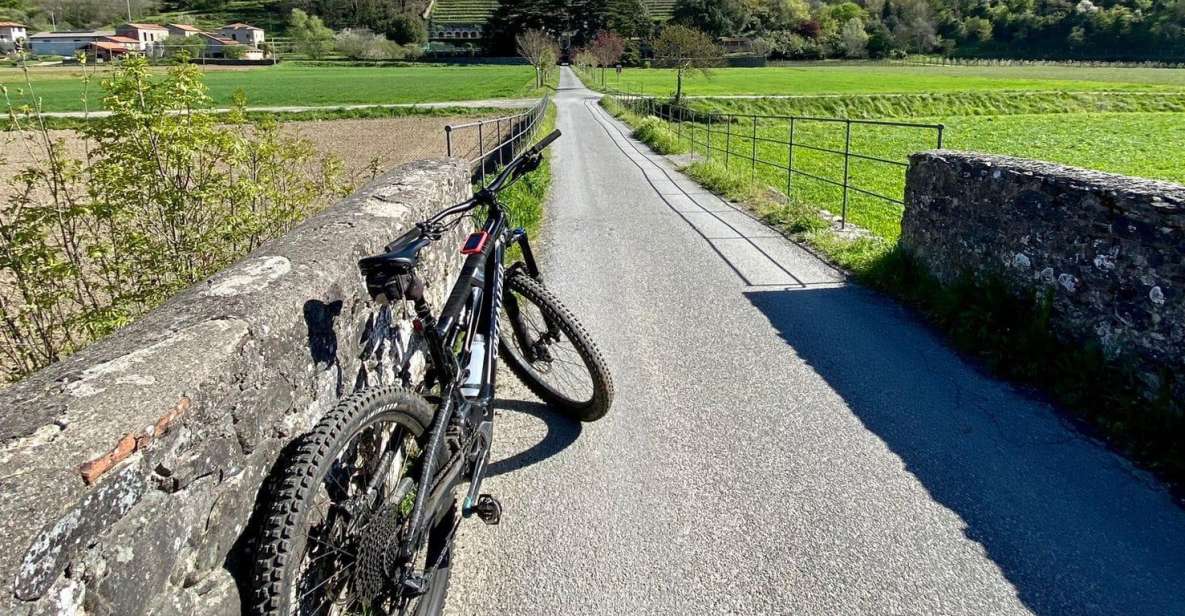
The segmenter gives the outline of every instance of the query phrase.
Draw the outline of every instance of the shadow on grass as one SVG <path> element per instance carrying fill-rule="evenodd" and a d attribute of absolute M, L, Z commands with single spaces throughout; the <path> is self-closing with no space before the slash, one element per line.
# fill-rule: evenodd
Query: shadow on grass
<path fill-rule="evenodd" d="M 1016 590 L 1018 598 L 1036 614 L 1185 614 L 1185 514 L 1162 488 L 1134 471 L 1118 456 L 1066 426 L 1050 408 L 981 373 L 966 362 L 900 306 L 862 287 L 852 286 L 789 291 L 748 292 L 744 294 L 784 339 L 845 401 L 852 413 L 893 451 L 934 500 L 962 518 L 965 536 L 978 543 Z"/>

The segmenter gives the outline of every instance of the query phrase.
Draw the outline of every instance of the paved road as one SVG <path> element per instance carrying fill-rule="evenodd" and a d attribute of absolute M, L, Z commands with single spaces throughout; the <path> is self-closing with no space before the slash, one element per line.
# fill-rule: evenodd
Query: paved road
<path fill-rule="evenodd" d="M 616 377 L 618 398 L 609 417 L 584 427 L 556 418 L 527 398 L 504 403 L 489 490 L 502 498 L 506 515 L 498 528 L 465 523 L 448 613 L 465 615 L 648 614 L 1185 614 L 1185 514 L 1153 483 L 1115 456 L 1062 425 L 1050 409 L 975 371 L 895 304 L 842 280 L 835 272 L 696 187 L 636 143 L 595 105 L 595 98 L 565 69 L 557 102 L 563 138 L 556 144 L 554 193 L 543 238 L 548 282 L 582 318 L 605 352 Z"/>
<path fill-rule="evenodd" d="M 485 99 L 460 101 L 395 104 L 358 104 L 311 106 L 250 106 L 245 109 L 249 112 L 288 113 L 316 111 L 352 110 L 373 109 L 412 108 L 433 109 L 460 108 L 521 109 L 528 108 L 537 103 L 540 99 Z M 98 110 L 87 112 L 76 111 L 64 112 L 42 112 L 45 117 L 81 118 L 86 117 L 106 117 L 112 114 L 108 111 Z M 231 110 L 227 108 L 217 108 L 212 110 L 216 113 L 226 113 Z"/>

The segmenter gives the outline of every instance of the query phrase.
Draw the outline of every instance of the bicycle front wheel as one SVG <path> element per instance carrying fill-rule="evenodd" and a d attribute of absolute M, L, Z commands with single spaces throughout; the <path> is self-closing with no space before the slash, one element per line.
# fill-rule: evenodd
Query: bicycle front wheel
<path fill-rule="evenodd" d="M 580 324 L 549 290 L 522 270 L 515 270 L 507 277 L 503 315 L 500 326 L 500 352 L 503 359 L 519 379 L 543 401 L 573 418 L 588 422 L 597 420 L 607 414 L 612 402 L 613 386 L 610 374 L 598 349 Z"/>

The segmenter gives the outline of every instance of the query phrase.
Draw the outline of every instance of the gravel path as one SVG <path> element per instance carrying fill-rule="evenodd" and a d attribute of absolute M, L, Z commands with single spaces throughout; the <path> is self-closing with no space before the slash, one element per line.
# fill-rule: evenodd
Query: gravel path
<path fill-rule="evenodd" d="M 1047 406 L 979 373 L 894 303 L 843 280 L 836 272 L 708 194 L 631 139 L 565 68 L 557 102 L 563 138 L 555 144 L 553 196 L 542 240 L 547 282 L 583 320 L 608 358 L 617 383 L 617 401 L 608 418 L 583 426 L 557 418 L 514 388 L 505 389 L 489 490 L 506 508 L 501 526 L 464 523 L 447 613 L 459 615 L 812 614 L 1185 614 L 1185 514 L 1153 481 L 1062 423 Z"/>

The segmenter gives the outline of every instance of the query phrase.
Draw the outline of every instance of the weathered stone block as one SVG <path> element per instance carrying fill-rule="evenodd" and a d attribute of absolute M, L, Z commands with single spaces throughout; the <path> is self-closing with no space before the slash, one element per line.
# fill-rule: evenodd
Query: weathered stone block
<path fill-rule="evenodd" d="M 934 151 L 913 155 L 908 172 L 901 244 L 923 262 L 938 279 L 949 282 L 964 274 L 999 277 L 1018 293 L 1044 293 L 1052 299 L 1052 327 L 1063 340 L 1100 346 L 1111 356 L 1123 355 L 1133 361 L 1153 396 L 1166 372 L 1175 380 L 1177 399 L 1185 399 L 1185 276 L 1180 256 L 1185 250 L 1185 186 L 1012 158 L 951 151 Z"/>
<path fill-rule="evenodd" d="M 471 195 L 468 167 L 458 160 L 421 161 L 400 167 L 210 279 L 180 294 L 122 331 L 0 393 L 0 466 L 13 470 L 0 479 L 0 533 L 7 549 L 0 551 L 0 575 L 8 586 L 0 595 L 0 614 L 55 614 L 83 607 L 91 614 L 238 614 L 240 601 L 235 576 L 247 568 L 235 560 L 248 543 L 243 536 L 262 485 L 284 444 L 306 430 L 342 396 L 361 386 L 418 379 L 423 362 L 410 323 L 368 298 L 355 263 L 433 212 Z M 432 301 L 440 305 L 461 264 L 457 249 L 466 231 L 459 227 L 426 252 L 422 263 Z"/>

